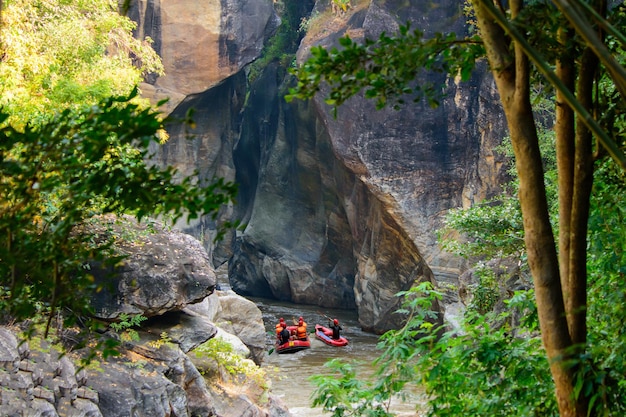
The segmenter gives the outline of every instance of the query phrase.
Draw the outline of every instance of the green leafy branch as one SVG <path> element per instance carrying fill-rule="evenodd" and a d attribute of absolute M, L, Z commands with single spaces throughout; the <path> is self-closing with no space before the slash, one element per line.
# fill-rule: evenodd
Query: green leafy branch
<path fill-rule="evenodd" d="M 137 315 L 129 315 L 123 312 L 118 318 L 118 322 L 113 322 L 109 325 L 113 330 L 119 334 L 122 341 L 130 342 L 131 341 L 139 341 L 139 336 L 138 332 L 133 328 L 139 327 L 141 323 L 148 319 L 144 316 L 139 314 Z"/>
<path fill-rule="evenodd" d="M 383 108 L 389 100 L 394 99 L 394 109 L 404 102 L 403 96 L 414 95 L 413 102 L 426 98 L 431 106 L 438 106 L 439 88 L 431 83 L 415 82 L 416 78 L 425 70 L 443 73 L 458 73 L 464 81 L 468 79 L 475 65 L 476 59 L 485 53 L 478 38 L 458 39 L 455 34 L 445 34 L 437 33 L 433 38 L 425 39 L 422 32 L 418 30 L 411 31 L 409 25 L 400 27 L 400 36 L 392 37 L 383 32 L 377 40 L 366 39 L 363 43 L 355 42 L 347 36 L 339 40 L 342 49 L 333 48 L 329 51 L 322 47 L 315 47 L 311 49 L 312 56 L 300 68 L 290 70 L 299 79 L 297 84 L 286 97 L 287 102 L 295 98 L 306 99 L 310 98 L 322 88 L 322 82 L 326 82 L 331 88 L 326 103 L 336 108 L 363 88 L 366 98 L 375 98 L 377 108 Z"/>
<path fill-rule="evenodd" d="M 47 314 L 50 320 L 59 308 L 73 312 L 65 317 L 75 321 L 78 315 L 89 316 L 88 298 L 95 289 L 93 276 L 84 267 L 91 259 L 111 266 L 120 260 L 109 252 L 111 242 L 94 243 L 89 231 L 78 227 L 92 216 L 110 213 L 118 214 L 125 213 L 133 214 L 138 220 L 151 216 L 170 214 L 172 221 L 185 216 L 189 219 L 202 215 L 216 216 L 219 209 L 232 200 L 237 188 L 235 184 L 219 179 L 207 184 L 199 184 L 191 177 L 179 179 L 176 170 L 170 167 L 163 169 L 147 162 L 150 144 L 159 144 L 159 132 L 164 129 L 165 122 L 155 110 L 141 107 L 132 102 L 137 93 L 135 89 L 131 95 L 110 98 L 96 105 L 76 111 L 67 109 L 48 122 L 38 126 L 27 125 L 23 131 L 8 125 L 0 127 L 0 232 L 0 282 L 1 288 L 0 307 L 14 319 L 30 318 L 38 314 Z M 6 120 L 7 114 L 0 114 L 0 124 Z"/>

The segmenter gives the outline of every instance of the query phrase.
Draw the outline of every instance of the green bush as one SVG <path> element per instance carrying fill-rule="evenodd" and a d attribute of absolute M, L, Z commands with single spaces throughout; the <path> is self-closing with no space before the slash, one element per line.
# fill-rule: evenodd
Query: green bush
<path fill-rule="evenodd" d="M 207 357 L 213 359 L 217 364 L 219 368 L 223 370 L 229 375 L 236 378 L 243 376 L 252 380 L 264 390 L 269 389 L 265 372 L 263 369 L 258 366 L 251 360 L 243 357 L 236 352 L 230 343 L 218 337 L 214 337 L 193 350 L 197 357 Z"/>
<path fill-rule="evenodd" d="M 427 415 L 435 417 L 483 416 L 558 416 L 553 393 L 553 383 L 537 331 L 537 318 L 532 299 L 532 293 L 518 292 L 508 304 L 509 309 L 496 320 L 507 323 L 507 317 L 514 313 L 523 315 L 523 329 L 529 332 L 523 337 L 517 336 L 515 330 L 507 326 L 494 328 L 484 316 L 471 313 L 463 323 L 462 329 L 442 333 L 442 329 L 432 325 L 432 316 L 436 313 L 430 311 L 431 302 L 441 299 L 442 295 L 425 282 L 410 291 L 399 294 L 405 297 L 403 313 L 409 313 L 409 321 L 400 329 L 387 332 L 380 338 L 379 347 L 382 353 L 375 362 L 377 369 L 374 379 L 366 382 L 358 380 L 351 365 L 334 360 L 326 364 L 336 373 L 328 376 L 318 375 L 311 378 L 317 387 L 313 395 L 313 405 L 322 407 L 335 417 L 354 416 L 392 416 L 392 401 L 401 401 L 403 392 L 414 383 L 424 388 L 427 396 Z"/>

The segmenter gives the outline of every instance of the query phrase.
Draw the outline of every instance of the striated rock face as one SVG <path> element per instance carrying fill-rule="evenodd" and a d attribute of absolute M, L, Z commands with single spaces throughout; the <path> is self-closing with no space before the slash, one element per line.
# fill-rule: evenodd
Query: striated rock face
<path fill-rule="evenodd" d="M 214 177 L 221 177 L 231 181 L 235 179 L 235 171 L 232 150 L 237 144 L 240 127 L 240 112 L 243 107 L 246 94 L 245 87 L 245 75 L 240 73 L 226 79 L 220 84 L 203 93 L 187 97 L 172 113 L 173 118 L 184 118 L 189 111 L 193 111 L 194 127 L 172 123 L 168 128 L 170 139 L 164 146 L 152 149 L 155 155 L 154 161 L 162 165 L 175 166 L 182 175 L 190 176 L 197 172 L 199 186 L 209 183 Z M 212 244 L 216 228 L 214 219 L 205 217 L 189 222 L 180 221 L 177 225 L 177 229 L 190 233 L 203 242 L 205 247 L 216 266 L 226 262 L 230 254 L 229 244 L 231 235 L 217 247 Z M 220 214 L 219 219 L 232 220 L 233 214 L 233 207 L 228 207 Z M 236 200 L 241 201 L 240 195 Z"/>
<path fill-rule="evenodd" d="M 67 356 L 62 356 L 55 350 L 49 348 L 47 342 L 39 340 L 24 343 L 16 337 L 16 331 L 7 327 L 0 327 L 0 408 L 3 416 L 83 416 L 100 417 L 108 414 L 101 414 L 98 393 L 86 385 L 86 372 L 77 373 L 74 364 Z"/>
<path fill-rule="evenodd" d="M 500 142 L 505 123 L 497 104 L 493 82 L 485 68 L 480 66 L 470 82 L 461 84 L 436 74 L 423 74 L 424 79 L 448 85 L 439 107 L 435 110 L 422 103 L 409 103 L 397 111 L 389 109 L 378 111 L 372 101 L 356 96 L 341 107 L 336 119 L 324 103 L 322 93 L 311 103 L 284 104 L 272 67 L 251 91 L 250 106 L 242 121 L 242 134 L 233 156 L 238 178 L 256 178 L 242 183 L 243 202 L 252 201 L 239 213 L 247 226 L 236 240 L 230 266 L 231 286 L 241 294 L 260 295 L 310 304 L 357 308 L 363 329 L 381 332 L 398 325 L 396 293 L 421 281 L 453 280 L 464 267 L 463 261 L 440 251 L 435 231 L 441 226 L 442 216 L 449 208 L 470 205 L 499 191 L 498 185 L 503 177 L 502 159 L 493 153 L 493 147 Z M 337 38 L 347 33 L 353 38 L 378 36 L 381 31 L 393 32 L 398 25 L 397 16 L 412 18 L 426 33 L 453 27 L 463 30 L 463 16 L 459 4 L 452 2 L 433 9 L 420 5 L 402 6 L 402 2 L 353 2 L 354 8 L 344 17 L 327 16 L 327 25 L 304 38 L 298 53 L 300 63 L 305 59 L 312 45 L 336 46 Z M 324 15 L 324 3 L 319 2 L 316 10 L 319 15 Z"/>
<path fill-rule="evenodd" d="M 376 110 L 374 103 L 357 96 L 341 107 L 335 120 L 322 95 L 308 103 L 285 103 L 282 98 L 290 81 L 276 64 L 271 64 L 257 81 L 246 89 L 244 77 L 240 73 L 203 93 L 188 96 L 172 114 L 182 116 L 190 107 L 196 108 L 196 138 L 186 142 L 186 130 L 173 127 L 170 141 L 157 155 L 157 162 L 173 164 L 186 173 L 197 168 L 200 182 L 217 175 L 236 180 L 240 188 L 236 206 L 228 208 L 221 217 L 239 220 L 246 226 L 215 247 L 205 238 L 214 266 L 228 261 L 230 284 L 237 293 L 323 306 L 357 309 L 362 328 L 380 333 L 397 325 L 398 316 L 393 314 L 399 302 L 394 294 L 423 281 L 454 281 L 466 267 L 463 261 L 440 251 L 436 233 L 448 208 L 468 206 L 496 193 L 504 176 L 502 159 L 493 150 L 505 134 L 505 122 L 497 103 L 496 86 L 481 62 L 470 81 L 465 84 L 438 74 L 423 74 L 420 79 L 446 84 L 440 106 L 435 110 L 422 103 L 409 103 L 398 110 Z M 445 30 L 465 31 L 462 4 L 449 0 L 438 3 L 352 0 L 353 8 L 339 17 L 327 12 L 329 1 L 318 1 L 312 15 L 323 16 L 322 24 L 314 24 L 299 48 L 298 62 L 305 60 L 312 45 L 336 46 L 338 38 L 348 33 L 353 39 L 374 38 L 382 31 L 392 33 L 408 19 L 427 34 Z M 198 237 L 211 236 L 212 221 L 203 220 L 182 229 Z M 179 77 L 174 71 L 167 76 Z"/>
<path fill-rule="evenodd" d="M 440 252 L 437 246 L 435 233 L 441 224 L 442 213 L 453 207 L 468 206 L 498 192 L 503 175 L 503 159 L 494 154 L 493 147 L 500 143 L 505 127 L 505 122 L 497 102 L 497 94 L 491 77 L 484 66 L 479 65 L 470 81 L 462 84 L 438 74 L 421 74 L 420 80 L 448 85 L 438 108 L 432 109 L 425 102 L 411 103 L 409 98 L 399 111 L 390 109 L 376 110 L 373 101 L 355 97 L 340 108 L 336 120 L 332 115 L 321 94 L 315 100 L 317 115 L 328 130 L 334 151 L 350 171 L 358 175 L 415 243 L 431 269 L 438 275 L 445 275 L 449 269 L 456 273 L 463 266 L 460 261 Z M 375 38 L 383 31 L 392 32 L 399 23 L 395 16 L 412 21 L 414 26 L 428 34 L 449 29 L 461 33 L 465 30 L 462 6 L 457 2 L 440 2 L 433 9 L 425 3 L 402 6 L 403 2 L 372 2 L 365 7 L 363 2 L 347 18 L 336 18 L 331 24 L 335 31 L 305 38 L 299 52 L 299 61 L 305 60 L 311 45 L 334 46 L 337 38 L 347 33 L 354 39 Z"/>
<path fill-rule="evenodd" d="M 276 98 L 274 104 L 263 106 L 269 114 L 265 125 L 257 127 L 269 133 L 263 135 L 257 134 L 254 113 L 245 113 L 241 138 L 234 155 L 237 174 L 244 178 L 253 177 L 250 167 L 257 164 L 242 163 L 256 153 L 260 166 L 258 179 L 252 190 L 242 185 L 241 192 L 244 201 L 253 200 L 254 206 L 235 208 L 249 210 L 241 215 L 247 227 L 235 241 L 234 252 L 229 264 L 230 283 L 234 290 L 245 295 L 254 295 L 330 307 L 357 308 L 363 329 L 381 332 L 398 325 L 400 317 L 393 313 L 398 307 L 396 292 L 409 289 L 415 282 L 433 279 L 432 274 L 416 247 L 394 218 L 389 215 L 383 201 L 376 197 L 361 178 L 347 168 L 342 160 L 336 157 L 332 142 L 314 107 L 304 103 L 287 104 Z M 253 90 L 250 100 L 253 104 L 264 97 L 275 77 L 270 70 Z M 254 95 L 258 91 L 261 97 Z"/>
<path fill-rule="evenodd" d="M 352 233 L 337 182 L 344 180 L 337 176 L 343 169 L 334 156 L 328 142 L 317 129 L 317 120 L 309 113 L 307 104 L 285 105 L 278 93 L 276 66 L 271 66 L 253 87 L 249 101 L 252 108 L 244 113 L 241 136 L 233 154 L 240 191 L 240 204 L 235 207 L 236 213 L 247 226 L 234 241 L 234 252 L 229 264 L 230 283 L 234 290 L 242 294 L 264 296 L 303 303 L 351 308 L 356 307 L 353 289 L 356 264 L 352 247 Z"/>
<path fill-rule="evenodd" d="M 274 10 L 272 0 L 180 0 L 172 1 L 150 0 L 139 0 L 131 2 L 129 17 L 138 23 L 137 36 L 142 37 L 149 36 L 154 42 L 153 46 L 162 58 L 165 75 L 160 77 L 150 77 L 142 88 L 142 93 L 156 102 L 167 97 L 170 100 L 165 109 L 168 114 L 187 96 L 200 93 L 220 83 L 225 79 L 238 72 L 246 65 L 258 57 L 265 41 L 276 29 L 280 22 Z"/>

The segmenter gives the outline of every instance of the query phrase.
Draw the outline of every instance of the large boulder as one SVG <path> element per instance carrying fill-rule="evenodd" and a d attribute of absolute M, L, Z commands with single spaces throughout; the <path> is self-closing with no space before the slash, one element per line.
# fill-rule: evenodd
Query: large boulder
<path fill-rule="evenodd" d="M 102 268 L 97 265 L 92 265 L 91 270 L 102 290 L 93 294 L 92 303 L 96 317 L 109 320 L 116 319 L 122 314 L 150 317 L 182 309 L 189 304 L 201 301 L 215 290 L 216 277 L 205 249 L 199 241 L 191 236 L 174 230 L 167 230 L 163 224 L 152 220 L 139 224 L 131 217 L 101 217 L 98 222 L 92 222 L 93 228 L 90 232 L 100 235 L 100 239 L 115 238 L 115 248 L 119 254 L 125 256 L 124 260 L 113 268 Z"/>
<path fill-rule="evenodd" d="M 266 354 L 265 333 L 265 329 L 261 312 L 255 303 L 240 296 L 231 291 L 227 292 L 218 291 L 220 306 L 221 307 L 215 318 L 215 323 L 227 332 L 235 335 L 250 349 L 251 357 L 257 364 L 261 364 Z"/>

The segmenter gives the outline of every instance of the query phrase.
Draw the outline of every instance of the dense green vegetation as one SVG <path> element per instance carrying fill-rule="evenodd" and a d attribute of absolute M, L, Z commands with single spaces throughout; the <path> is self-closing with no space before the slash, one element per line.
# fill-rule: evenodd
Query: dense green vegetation
<path fill-rule="evenodd" d="M 418 386 L 425 391 L 428 415 L 433 417 L 476 416 L 558 416 L 553 395 L 553 387 L 545 357 L 541 349 L 541 340 L 536 335 L 537 319 L 531 293 L 519 292 L 508 303 L 507 310 L 497 315 L 482 316 L 474 313 L 467 316 L 459 329 L 441 334 L 441 329 L 432 327 L 429 308 L 435 298 L 441 300 L 442 294 L 432 289 L 429 284 L 423 284 L 402 295 L 406 295 L 403 312 L 410 314 L 407 323 L 400 329 L 388 332 L 382 336 L 378 345 L 382 353 L 374 364 L 377 370 L 372 381 L 360 380 L 350 364 L 335 360 L 326 364 L 334 374 L 313 377 L 316 388 L 313 404 L 331 412 L 333 416 L 393 416 L 393 402 L 402 401 L 404 395 Z M 490 319 L 496 319 L 507 324 L 494 329 Z M 523 313 L 523 321 L 512 326 L 513 318 Z M 524 332 L 535 333 L 534 337 L 519 337 Z"/>
<path fill-rule="evenodd" d="M 327 103 L 336 107 L 361 90 L 381 107 L 391 103 L 397 107 L 408 97 L 437 105 L 437 88 L 418 83 L 422 70 L 440 71 L 467 80 L 478 58 L 486 57 L 493 73 L 509 128 L 511 148 L 515 159 L 515 182 L 510 186 L 520 200 L 505 197 L 468 211 L 451 213 L 449 226 L 465 233 L 466 244 L 456 246 L 466 256 L 516 257 L 533 277 L 535 303 L 524 303 L 521 326 L 507 328 L 507 316 L 492 316 L 493 277 L 484 272 L 476 290 L 483 289 L 483 301 L 471 308 L 460 334 L 414 340 L 428 323 L 419 315 L 422 307 L 408 304 L 412 317 L 405 328 L 381 338 L 382 358 L 393 357 L 374 384 L 362 386 L 346 368 L 338 368 L 344 376 L 336 381 L 318 380 L 319 390 L 314 402 L 337 415 L 387 415 L 388 408 L 378 407 L 410 381 L 421 381 L 427 389 L 430 415 L 500 415 L 623 416 L 625 392 L 623 314 L 616 306 L 616 299 L 625 296 L 623 252 L 624 245 L 622 197 L 625 186 L 624 121 L 626 98 L 626 72 L 623 66 L 625 11 L 622 5 L 609 10 L 603 1 L 499 2 L 471 0 L 470 7 L 475 28 L 467 38 L 441 33 L 425 40 L 420 31 L 403 27 L 395 37 L 383 33 L 378 39 L 359 44 L 347 38 L 341 40 L 342 49 L 312 48 L 312 58 L 294 72 L 300 81 L 287 98 L 310 98 L 325 81 L 330 87 Z M 546 153 L 539 120 L 545 120 L 544 108 L 535 107 L 530 93 L 547 80 L 554 89 L 553 151 Z M 513 308 L 524 294 L 517 294 L 509 304 Z M 552 157 L 556 164 L 546 169 L 546 161 Z M 404 294 L 412 303 L 416 294 Z M 554 389 L 547 388 L 550 373 Z"/>
<path fill-rule="evenodd" d="M 275 4 L 276 9 L 281 18 L 281 23 L 277 31 L 268 41 L 265 45 L 259 58 L 248 67 L 248 79 L 251 84 L 260 76 L 264 68 L 271 63 L 276 62 L 285 70 L 291 66 L 295 59 L 295 54 L 298 48 L 300 42 L 305 33 L 300 28 L 304 13 L 308 13 L 307 6 L 310 1 L 290 0 L 277 0 Z"/>
<path fill-rule="evenodd" d="M 90 232 L 96 227 L 98 216 L 105 214 L 131 214 L 140 220 L 150 216 L 166 216 L 172 220 L 216 213 L 235 194 L 235 186 L 220 179 L 199 188 L 194 178 L 180 178 L 172 167 L 163 169 L 148 163 L 149 147 L 160 143 L 165 135 L 165 122 L 157 111 L 138 98 L 136 86 L 145 71 L 158 71 L 160 66 L 155 53 L 132 37 L 132 23 L 116 12 L 117 2 L 105 0 L 41 0 L 33 1 L 9 0 L 3 9 L 0 78 L 2 91 L 0 115 L 0 312 L 3 323 L 29 319 L 34 323 L 45 316 L 45 334 L 50 329 L 53 319 L 60 317 L 67 323 L 84 322 L 90 316 L 89 296 L 97 289 L 89 269 L 93 262 L 112 266 L 121 259 L 112 250 L 111 242 L 95 240 Z"/>
<path fill-rule="evenodd" d="M 1 45 L 3 57 L 0 67 L 0 104 L 9 115 L 9 121 L 15 126 L 22 127 L 26 122 L 39 123 L 41 118 L 63 109 L 93 103 L 114 95 L 128 95 L 136 84 L 142 81 L 144 75 L 151 72 L 163 73 L 159 57 L 150 46 L 150 39 L 138 40 L 132 37 L 134 22 L 118 13 L 116 1 L 106 0 L 5 0 L 2 12 Z"/>

